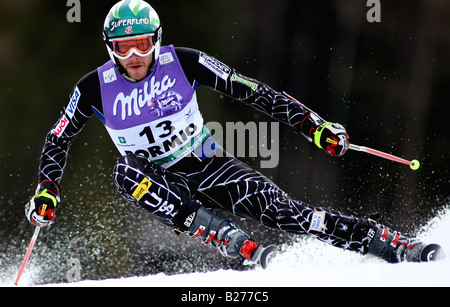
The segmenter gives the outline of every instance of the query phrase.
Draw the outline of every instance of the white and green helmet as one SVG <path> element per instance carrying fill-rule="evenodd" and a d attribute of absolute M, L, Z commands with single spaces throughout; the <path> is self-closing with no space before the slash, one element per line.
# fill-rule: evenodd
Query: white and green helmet
<path fill-rule="evenodd" d="M 112 61 L 117 64 L 116 59 L 118 57 L 113 51 L 113 44 L 114 40 L 137 37 L 145 35 L 151 35 L 153 46 L 151 52 L 154 52 L 154 60 L 158 60 L 161 44 L 162 29 L 159 17 L 155 10 L 146 2 L 141 0 L 122 0 L 114 5 L 106 16 L 103 28 L 103 38 Z"/>

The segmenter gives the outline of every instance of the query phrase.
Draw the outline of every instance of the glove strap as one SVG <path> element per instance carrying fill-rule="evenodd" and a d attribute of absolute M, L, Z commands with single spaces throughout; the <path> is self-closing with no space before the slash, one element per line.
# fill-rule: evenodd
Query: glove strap
<path fill-rule="evenodd" d="M 53 203 L 53 204 L 55 208 L 57 204 L 57 200 L 55 196 L 50 193 L 49 193 L 47 189 L 45 189 L 39 193 L 35 195 L 35 199 L 37 197 L 41 197 L 41 196 L 51 199 Z"/>
<path fill-rule="evenodd" d="M 318 127 L 314 133 L 314 143 L 321 149 L 323 149 L 321 145 L 320 146 L 320 141 L 323 130 L 325 127 L 335 124 L 331 122 L 327 122 L 325 123 L 324 123 L 319 126 Z"/>
<path fill-rule="evenodd" d="M 50 192 L 53 193 L 57 198 L 58 202 L 59 200 L 60 192 L 60 188 L 58 184 L 50 180 L 43 180 L 43 181 L 39 183 L 37 187 L 36 192 L 37 193 L 42 190 L 47 189 L 49 193 Z"/>

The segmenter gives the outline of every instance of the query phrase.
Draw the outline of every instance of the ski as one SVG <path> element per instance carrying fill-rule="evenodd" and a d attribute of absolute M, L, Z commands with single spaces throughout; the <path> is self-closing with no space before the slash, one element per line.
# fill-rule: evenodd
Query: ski
<path fill-rule="evenodd" d="M 437 244 L 427 244 L 418 240 L 413 242 L 409 245 L 405 251 L 404 260 L 407 262 L 429 262 L 442 260 L 446 258 L 443 248 Z"/>
<path fill-rule="evenodd" d="M 254 264 L 258 265 L 262 268 L 265 269 L 267 268 L 269 264 L 271 259 L 275 256 L 277 250 L 277 246 L 273 245 L 270 245 L 266 247 L 258 247 L 255 252 L 251 259 L 247 259 L 244 261 L 244 265 L 254 265 Z"/>

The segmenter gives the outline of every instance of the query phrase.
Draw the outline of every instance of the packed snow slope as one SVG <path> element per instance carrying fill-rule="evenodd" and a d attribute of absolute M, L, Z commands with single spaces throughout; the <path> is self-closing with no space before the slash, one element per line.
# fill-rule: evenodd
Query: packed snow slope
<path fill-rule="evenodd" d="M 356 253 L 341 250 L 306 237 L 302 237 L 292 246 L 283 246 L 278 254 L 273 259 L 269 268 L 265 270 L 258 268 L 248 271 L 221 270 L 204 273 L 193 273 L 168 276 L 162 273 L 143 277 L 136 277 L 95 281 L 91 280 L 63 284 L 49 285 L 47 286 L 100 287 L 137 287 L 141 286 L 150 287 L 265 287 L 355 286 L 361 287 L 370 286 L 446 286 L 450 286 L 450 209 L 447 208 L 430 222 L 421 232 L 418 236 L 427 243 L 438 243 L 442 245 L 447 255 L 446 259 L 438 262 L 428 263 L 411 263 L 389 264 L 377 259 L 362 256 Z"/>

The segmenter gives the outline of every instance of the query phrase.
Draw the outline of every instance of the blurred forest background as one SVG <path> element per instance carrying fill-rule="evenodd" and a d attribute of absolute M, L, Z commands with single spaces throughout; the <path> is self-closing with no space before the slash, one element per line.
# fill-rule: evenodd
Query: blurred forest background
<path fill-rule="evenodd" d="M 358 217 L 367 217 L 370 212 L 379 212 L 382 217 L 380 221 L 408 235 L 415 235 L 419 228 L 449 203 L 449 133 L 447 104 L 450 100 L 450 2 L 446 0 L 381 0 L 381 22 L 369 23 L 366 18 L 366 0 L 229 0 L 165 1 L 149 0 L 157 11 L 163 24 L 163 43 L 199 49 L 280 91 L 286 91 L 328 120 L 341 123 L 347 128 L 352 142 L 420 161 L 422 166 L 417 172 L 408 167 L 362 153 L 348 152 L 341 158 L 330 157 L 287 127 L 280 126 L 280 163 L 276 169 L 260 169 L 293 197 L 316 206 L 330 207 Z M 40 154 L 46 133 L 56 121 L 75 83 L 85 74 L 109 60 L 101 35 L 104 18 L 115 1 L 81 1 L 81 22 L 68 23 L 66 0 L 1 0 L 0 6 L 0 153 L 0 279 L 14 280 L 34 229 L 24 218 L 24 205 L 34 193 Z M 245 270 L 240 262 L 223 258 L 217 251 L 187 237 L 174 235 L 172 230 L 160 225 L 147 214 L 128 205 L 114 189 L 111 173 L 118 154 L 101 123 L 93 117 L 73 144 L 62 184 L 62 198 L 54 225 L 41 232 L 25 274 L 36 283 L 66 282 L 71 258 L 80 259 L 81 279 L 98 279 L 164 272 L 168 274 L 229 268 Z M 271 121 L 268 117 L 240 103 L 203 88 L 198 91 L 200 107 L 206 121 L 230 122 Z M 230 217 L 261 243 L 292 243 L 297 237 L 265 228 L 254 222 Z M 245 162 L 258 169 L 259 160 L 245 158 Z"/>

